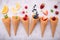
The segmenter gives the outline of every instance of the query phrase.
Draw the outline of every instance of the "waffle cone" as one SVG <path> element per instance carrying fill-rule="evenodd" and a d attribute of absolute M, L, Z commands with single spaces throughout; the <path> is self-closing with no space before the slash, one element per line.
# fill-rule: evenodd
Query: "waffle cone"
<path fill-rule="evenodd" d="M 41 28 L 42 38 L 44 35 L 44 34 L 48 21 L 48 19 L 44 20 L 46 21 L 42 20 L 42 18 L 40 18 L 40 22 Z"/>
<path fill-rule="evenodd" d="M 27 33 L 28 36 L 29 34 L 29 17 L 27 20 L 23 20 L 23 18 L 21 18 L 21 20 L 25 29 Z"/>
<path fill-rule="evenodd" d="M 4 19 L 6 18 L 2 18 L 2 20 L 8 33 L 9 35 L 10 36 L 11 36 L 10 29 L 10 22 L 11 22 L 10 18 L 8 18 Z"/>
<path fill-rule="evenodd" d="M 52 20 L 52 17 L 50 17 L 51 28 L 52 34 L 52 36 L 53 38 L 56 30 L 56 28 L 58 21 L 58 20 L 57 16 L 55 21 Z"/>
<path fill-rule="evenodd" d="M 40 18 L 34 19 L 33 17 L 32 15 L 32 17 L 31 26 L 29 30 L 29 34 L 31 34 L 35 27 L 39 19 Z"/>
<path fill-rule="evenodd" d="M 14 32 L 16 36 L 17 32 L 20 20 L 20 19 L 19 15 L 17 19 L 16 20 L 16 16 L 12 16 L 12 23 L 14 28 Z"/>

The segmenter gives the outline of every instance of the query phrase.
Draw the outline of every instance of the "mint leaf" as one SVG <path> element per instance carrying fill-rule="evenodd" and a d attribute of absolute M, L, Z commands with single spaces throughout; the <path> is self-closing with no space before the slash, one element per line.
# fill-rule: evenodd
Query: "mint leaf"
<path fill-rule="evenodd" d="M 54 12 L 52 8 L 51 10 L 52 14 Z"/>

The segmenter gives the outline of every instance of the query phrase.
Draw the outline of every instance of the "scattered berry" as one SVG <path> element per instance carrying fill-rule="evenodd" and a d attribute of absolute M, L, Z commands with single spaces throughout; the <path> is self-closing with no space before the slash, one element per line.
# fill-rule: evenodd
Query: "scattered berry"
<path fill-rule="evenodd" d="M 25 11 L 22 11 L 22 14 L 25 14 Z"/>
<path fill-rule="evenodd" d="M 52 20 L 55 21 L 57 19 L 54 17 L 52 17 Z"/>
<path fill-rule="evenodd" d="M 43 9 L 45 6 L 43 3 L 40 5 L 40 9 Z"/>
<path fill-rule="evenodd" d="M 25 9 L 28 9 L 28 6 L 25 6 Z"/>
<path fill-rule="evenodd" d="M 59 7 L 56 5 L 54 5 L 54 8 L 57 9 Z"/>
<path fill-rule="evenodd" d="M 55 11 L 55 14 L 58 15 L 60 13 L 57 11 Z"/>

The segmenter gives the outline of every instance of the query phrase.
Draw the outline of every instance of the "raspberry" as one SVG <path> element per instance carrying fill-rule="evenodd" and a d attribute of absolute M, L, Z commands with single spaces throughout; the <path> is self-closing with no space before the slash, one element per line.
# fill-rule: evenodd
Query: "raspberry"
<path fill-rule="evenodd" d="M 43 4 L 42 4 L 40 5 L 40 9 L 42 9 L 46 6 Z"/>
<path fill-rule="evenodd" d="M 25 6 L 25 10 L 26 9 L 29 7 Z"/>
<path fill-rule="evenodd" d="M 59 7 L 56 5 L 54 5 L 54 8 L 57 9 Z"/>
<path fill-rule="evenodd" d="M 55 14 L 58 15 L 60 13 L 57 11 L 55 11 Z"/>
<path fill-rule="evenodd" d="M 22 14 L 25 14 L 25 11 L 22 11 Z"/>

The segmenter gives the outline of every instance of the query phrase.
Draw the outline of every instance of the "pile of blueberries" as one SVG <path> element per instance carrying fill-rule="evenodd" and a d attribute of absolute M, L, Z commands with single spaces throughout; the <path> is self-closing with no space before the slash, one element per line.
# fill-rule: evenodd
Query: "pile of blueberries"
<path fill-rule="evenodd" d="M 35 9 L 36 5 L 36 3 L 33 7 L 32 13 L 33 12 L 35 12 L 35 15 L 32 17 L 36 19 L 38 18 L 38 12 L 36 8 Z"/>

